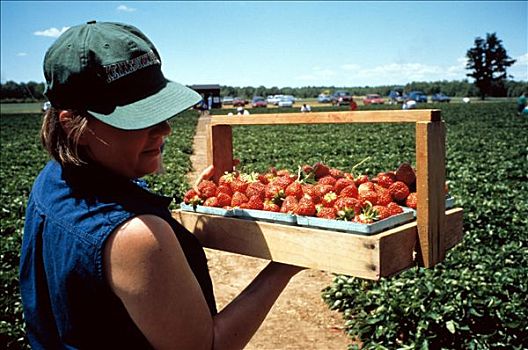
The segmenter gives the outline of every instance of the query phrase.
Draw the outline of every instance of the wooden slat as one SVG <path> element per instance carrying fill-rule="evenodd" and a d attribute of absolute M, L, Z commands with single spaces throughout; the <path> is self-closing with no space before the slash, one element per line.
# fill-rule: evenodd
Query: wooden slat
<path fill-rule="evenodd" d="M 441 120 L 440 110 L 427 110 L 394 110 L 372 111 L 351 111 L 329 112 L 291 113 L 263 114 L 257 114 L 246 116 L 211 116 L 211 125 L 261 125 L 298 124 L 347 123 L 380 123 L 384 122 L 389 123 L 414 122 L 425 121 L 437 121 Z"/>
<path fill-rule="evenodd" d="M 445 253 L 444 239 L 442 235 L 445 225 L 445 127 L 444 122 L 416 122 L 416 158 L 417 216 L 418 233 L 419 239 L 418 260 L 424 267 L 431 267 L 444 259 Z"/>
<path fill-rule="evenodd" d="M 446 250 L 450 249 L 463 240 L 463 208 L 455 208 L 446 211 L 446 223 L 445 232 L 450 234 L 444 234 L 444 245 Z"/>
<path fill-rule="evenodd" d="M 294 226 L 209 215 L 177 210 L 173 212 L 173 217 L 189 230 L 194 233 L 205 247 L 326 271 L 369 279 L 377 280 L 382 277 L 390 276 L 416 264 L 413 259 L 415 244 L 417 240 L 417 226 L 415 221 L 397 227 L 372 236 L 367 236 Z M 462 238 L 460 221 L 462 220 L 461 209 L 457 208 L 446 212 L 448 224 L 444 233 L 447 242 L 454 244 Z"/>
<path fill-rule="evenodd" d="M 208 147 L 207 154 L 208 164 L 214 165 L 215 172 L 212 178 L 217 184 L 220 176 L 226 171 L 233 171 L 233 159 L 232 136 L 232 128 L 228 125 L 209 125 L 208 127 Z"/>

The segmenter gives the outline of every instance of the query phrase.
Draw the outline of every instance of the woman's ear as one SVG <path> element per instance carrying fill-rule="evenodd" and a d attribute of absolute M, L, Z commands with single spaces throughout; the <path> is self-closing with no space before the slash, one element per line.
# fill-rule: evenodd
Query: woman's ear
<path fill-rule="evenodd" d="M 74 123 L 75 115 L 69 110 L 61 110 L 59 113 L 59 122 L 64 132 L 69 136 L 74 130 Z M 82 145 L 86 145 L 87 141 L 85 133 L 83 132 L 80 136 L 77 142 L 77 144 Z"/>

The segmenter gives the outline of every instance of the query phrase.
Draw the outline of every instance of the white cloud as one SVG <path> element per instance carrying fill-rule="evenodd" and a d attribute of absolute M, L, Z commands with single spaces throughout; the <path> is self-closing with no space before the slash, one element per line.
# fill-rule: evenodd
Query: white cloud
<path fill-rule="evenodd" d="M 136 11 L 136 8 L 132 8 L 125 5 L 119 5 L 116 9 L 119 11 L 128 12 L 132 12 Z"/>
<path fill-rule="evenodd" d="M 57 38 L 58 37 L 68 29 L 70 28 L 68 27 L 64 27 L 60 30 L 54 27 L 40 31 L 37 31 L 32 34 L 39 36 L 53 37 Z"/>
<path fill-rule="evenodd" d="M 18 58 L 19 57 L 22 57 L 27 56 L 27 53 L 23 52 L 21 52 L 17 53 Z"/>
<path fill-rule="evenodd" d="M 528 79 L 528 53 L 515 57 L 516 61 L 508 70 L 508 73 L 512 75 L 513 76 L 515 80 L 520 80 L 527 81 Z"/>
<path fill-rule="evenodd" d="M 346 71 L 356 71 L 360 69 L 361 67 L 360 65 L 356 64 L 344 64 L 340 66 L 342 67 L 341 68 Z"/>
<path fill-rule="evenodd" d="M 336 72 L 330 69 L 326 68 L 322 68 L 318 66 L 316 66 L 312 68 L 312 72 L 298 76 L 296 78 L 297 80 L 304 81 L 313 82 L 324 81 L 330 79 L 336 75 Z"/>

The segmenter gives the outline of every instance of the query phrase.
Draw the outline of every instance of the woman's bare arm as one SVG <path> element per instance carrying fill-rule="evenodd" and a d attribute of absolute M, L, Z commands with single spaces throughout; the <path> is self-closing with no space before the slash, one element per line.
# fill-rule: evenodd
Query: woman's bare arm
<path fill-rule="evenodd" d="M 241 349 L 247 344 L 292 276 L 301 270 L 300 268 L 271 262 L 239 296 L 214 317 L 211 316 L 200 287 L 189 266 L 177 239 L 168 223 L 158 217 L 150 215 L 143 215 L 132 219 L 117 229 L 110 237 L 105 247 L 105 273 L 111 287 L 124 304 L 135 323 L 155 348 L 160 349 Z"/>

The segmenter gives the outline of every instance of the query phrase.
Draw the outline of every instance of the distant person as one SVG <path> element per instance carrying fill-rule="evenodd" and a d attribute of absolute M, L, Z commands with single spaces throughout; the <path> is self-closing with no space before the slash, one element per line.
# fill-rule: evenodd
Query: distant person
<path fill-rule="evenodd" d="M 243 107 L 239 106 L 237 109 L 237 115 L 250 115 L 249 111 L 247 110 Z"/>
<path fill-rule="evenodd" d="M 406 110 L 415 109 L 416 109 L 417 104 L 416 101 L 412 100 L 408 100 L 402 105 L 402 109 Z"/>
<path fill-rule="evenodd" d="M 527 105 L 527 101 L 528 93 L 522 93 L 517 99 L 517 115 L 522 115 Z"/>
<path fill-rule="evenodd" d="M 209 95 L 207 99 L 207 104 L 209 112 L 212 108 L 213 99 L 211 95 Z"/>
<path fill-rule="evenodd" d="M 352 96 L 350 99 L 350 110 L 355 111 L 353 110 L 357 110 L 358 106 L 356 102 L 354 100 Z"/>
<path fill-rule="evenodd" d="M 300 111 L 303 112 L 311 112 L 311 108 L 310 105 L 309 105 L 305 103 L 303 103 L 303 105 L 301 107 Z"/>
<path fill-rule="evenodd" d="M 262 323 L 273 305 L 292 277 L 304 268 L 270 261 L 247 287 L 222 310 L 218 312 L 204 249 L 199 240 L 173 217 L 169 208 L 173 198 L 151 192 L 143 178 L 159 168 L 162 144 L 172 131 L 168 120 L 200 102 L 200 95 L 183 85 L 166 79 L 162 73 L 160 56 L 153 44 L 139 29 L 126 24 L 90 21 L 86 24 L 71 27 L 59 37 L 47 51 L 44 58 L 45 94 L 51 104 L 42 121 L 41 142 L 52 158 L 35 179 L 27 204 L 20 258 L 19 281 L 27 337 L 32 349 L 243 349 Z M 215 170 L 212 164 L 202 172 L 198 180 L 211 178 Z"/>

